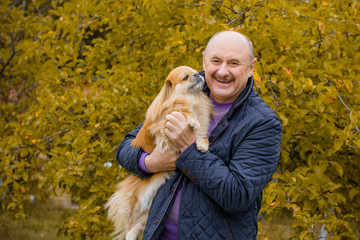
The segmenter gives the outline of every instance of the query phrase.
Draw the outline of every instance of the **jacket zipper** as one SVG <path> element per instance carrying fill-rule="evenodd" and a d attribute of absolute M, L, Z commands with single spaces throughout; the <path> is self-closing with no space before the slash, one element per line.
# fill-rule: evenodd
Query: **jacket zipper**
<path fill-rule="evenodd" d="M 179 214 L 179 224 L 180 226 L 180 219 L 181 205 L 181 199 L 182 195 L 180 198 Z M 178 227 L 177 235 L 176 239 L 179 239 L 179 226 Z M 185 181 L 185 177 L 183 180 L 182 186 L 183 188 Z M 184 175 L 183 173 L 182 175 Z"/>
<path fill-rule="evenodd" d="M 184 174 L 182 173 L 178 182 L 172 194 L 172 196 L 170 200 L 167 205 L 166 209 L 162 215 L 160 219 L 156 220 L 156 223 L 159 223 L 157 227 L 154 230 L 150 236 L 149 240 L 150 238 L 151 240 L 155 232 L 158 228 L 164 217 L 169 208 L 169 206 L 173 199 L 180 183 L 183 178 L 184 178 Z"/>
<path fill-rule="evenodd" d="M 236 240 L 236 239 L 233 232 L 231 227 L 230 224 L 228 224 L 227 218 L 222 219 L 224 220 L 225 225 L 228 232 L 228 234 L 230 238 L 230 240 Z"/>

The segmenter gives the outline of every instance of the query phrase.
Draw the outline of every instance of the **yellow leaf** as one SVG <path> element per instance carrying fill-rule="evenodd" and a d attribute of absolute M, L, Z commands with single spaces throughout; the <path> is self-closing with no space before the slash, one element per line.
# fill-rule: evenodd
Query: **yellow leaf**
<path fill-rule="evenodd" d="M 82 154 L 78 156 L 78 160 L 86 156 L 88 154 L 86 152 L 82 153 Z"/>
<path fill-rule="evenodd" d="M 183 41 L 179 40 L 175 41 L 172 41 L 171 44 L 175 45 L 179 45 L 183 44 Z"/>
<path fill-rule="evenodd" d="M 352 84 L 348 82 L 344 82 L 345 87 L 351 94 L 352 90 Z"/>
<path fill-rule="evenodd" d="M 288 119 L 284 114 L 280 113 L 279 112 L 279 116 L 282 122 L 283 126 L 286 126 L 288 123 Z"/>
<path fill-rule="evenodd" d="M 39 145 L 41 141 L 40 139 L 33 139 L 30 141 L 34 144 Z"/>
<path fill-rule="evenodd" d="M 300 209 L 299 208 L 297 205 L 293 204 L 292 203 L 291 207 L 295 213 L 296 212 Z"/>
<path fill-rule="evenodd" d="M 272 208 L 276 207 L 279 203 L 280 205 L 280 201 L 276 200 L 275 201 L 268 205 Z"/>
<path fill-rule="evenodd" d="M 302 83 L 304 89 L 309 90 L 313 90 L 315 88 L 313 82 L 311 78 L 305 78 L 301 80 L 303 81 L 303 83 L 303 85 Z"/>
<path fill-rule="evenodd" d="M 327 6 L 329 4 L 327 0 L 323 0 L 322 3 L 323 6 Z"/>
<path fill-rule="evenodd" d="M 283 67 L 283 69 L 289 74 L 287 75 L 292 75 L 293 71 L 292 73 L 292 70 L 286 67 Z"/>
<path fill-rule="evenodd" d="M 261 78 L 259 74 L 256 72 L 254 72 L 253 75 L 254 80 L 256 85 L 257 85 L 261 82 Z"/>
<path fill-rule="evenodd" d="M 309 86 L 313 87 L 313 82 L 311 78 L 306 78 L 308 85 L 311 85 Z"/>

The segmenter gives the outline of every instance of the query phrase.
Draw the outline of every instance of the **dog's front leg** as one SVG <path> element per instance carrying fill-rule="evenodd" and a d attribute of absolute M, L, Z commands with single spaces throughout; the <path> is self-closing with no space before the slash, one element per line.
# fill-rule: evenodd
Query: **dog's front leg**
<path fill-rule="evenodd" d="M 187 120 L 188 125 L 196 131 L 200 129 L 201 127 L 201 125 L 199 121 L 195 118 L 193 114 L 187 113 L 183 113 Z"/>
<path fill-rule="evenodd" d="M 210 109 L 206 109 L 205 107 L 201 106 L 196 106 L 197 108 L 198 116 L 197 114 L 199 124 L 199 128 L 195 131 L 196 133 L 197 138 L 196 143 L 197 149 L 202 152 L 204 152 L 208 151 L 209 147 L 208 133 L 209 129 Z"/>

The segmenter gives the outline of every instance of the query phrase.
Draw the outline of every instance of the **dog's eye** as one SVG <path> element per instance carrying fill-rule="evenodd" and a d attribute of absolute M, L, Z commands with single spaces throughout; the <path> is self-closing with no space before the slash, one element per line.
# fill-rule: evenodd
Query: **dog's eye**
<path fill-rule="evenodd" d="M 183 81 L 186 81 L 188 79 L 189 75 L 187 73 L 183 79 Z"/>

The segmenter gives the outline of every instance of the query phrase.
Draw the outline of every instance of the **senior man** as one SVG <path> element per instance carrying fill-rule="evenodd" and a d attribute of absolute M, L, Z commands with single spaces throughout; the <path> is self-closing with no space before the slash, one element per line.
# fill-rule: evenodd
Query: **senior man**
<path fill-rule="evenodd" d="M 117 151 L 116 158 L 121 165 L 140 177 L 146 177 L 158 171 L 176 170 L 176 174 L 160 188 L 152 204 L 143 239 L 238 239 L 247 240 L 256 239 L 257 231 L 257 218 L 261 205 L 262 191 L 271 178 L 275 170 L 279 159 L 281 140 L 281 125 L 277 116 L 257 94 L 253 88 L 254 81 L 252 75 L 254 71 L 256 62 L 251 41 L 245 36 L 235 31 L 224 31 L 216 34 L 210 39 L 203 54 L 203 65 L 206 84 L 204 91 L 213 101 L 215 108 L 215 113 L 211 121 L 209 132 L 210 150 L 204 153 L 197 150 L 195 144 L 196 137 L 193 129 L 189 127 L 184 116 L 178 112 L 174 112 L 168 115 L 165 133 L 181 150 L 180 156 L 174 152 L 168 152 L 161 155 L 156 149 L 145 157 L 141 149 L 131 148 L 130 143 L 140 129 L 141 125 L 126 136 Z"/>

